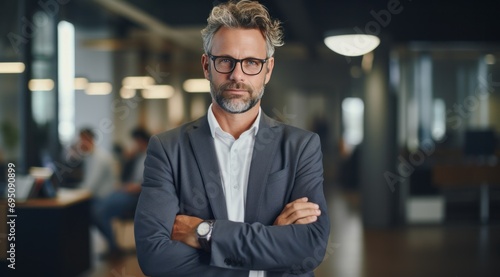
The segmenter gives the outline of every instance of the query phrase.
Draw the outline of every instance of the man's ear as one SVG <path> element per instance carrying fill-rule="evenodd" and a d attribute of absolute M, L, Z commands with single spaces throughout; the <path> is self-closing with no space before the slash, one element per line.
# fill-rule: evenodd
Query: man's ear
<path fill-rule="evenodd" d="M 201 62 L 203 71 L 204 72 L 204 76 L 208 81 L 209 79 L 209 59 L 208 55 L 204 54 L 203 54 L 201 58 Z"/>
<path fill-rule="evenodd" d="M 270 57 L 266 63 L 266 65 L 265 65 L 267 69 L 265 77 L 265 84 L 267 84 L 270 80 L 274 66 L 274 57 Z"/>

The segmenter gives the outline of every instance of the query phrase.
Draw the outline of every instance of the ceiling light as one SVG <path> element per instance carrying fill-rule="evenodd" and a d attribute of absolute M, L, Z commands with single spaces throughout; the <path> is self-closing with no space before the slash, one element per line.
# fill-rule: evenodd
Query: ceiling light
<path fill-rule="evenodd" d="M 136 94 L 136 90 L 134 89 L 130 89 L 123 87 L 120 90 L 120 94 L 121 98 L 125 99 L 129 99 L 134 97 Z"/>
<path fill-rule="evenodd" d="M 485 56 L 485 60 L 488 65 L 492 65 L 495 64 L 496 60 L 494 55 L 492 54 L 488 54 L 486 55 Z"/>
<path fill-rule="evenodd" d="M 328 32 L 325 37 L 324 42 L 328 48 L 337 53 L 346 56 L 360 56 L 368 53 L 372 51 L 380 44 L 380 40 L 377 36 L 364 34 L 352 34 L 337 32 Z"/>
<path fill-rule="evenodd" d="M 88 83 L 88 85 L 85 91 L 87 95 L 106 95 L 111 93 L 112 91 L 112 86 L 110 83 L 106 82 L 90 82 L 92 83 Z"/>
<path fill-rule="evenodd" d="M 0 62 L 0 73 L 4 73 L 8 74 L 13 73 L 20 73 L 24 72 L 25 68 L 25 67 L 24 63 L 18 62 Z"/>
<path fill-rule="evenodd" d="M 31 79 L 28 84 L 28 87 L 30 91 L 51 91 L 54 87 L 54 81 L 50 79 Z"/>
<path fill-rule="evenodd" d="M 85 90 L 87 88 L 88 84 L 88 79 L 81 77 L 79 77 L 74 79 L 74 89 L 77 90 Z"/>
<path fill-rule="evenodd" d="M 125 77 L 122 82 L 123 87 L 130 89 L 145 89 L 155 84 L 155 82 L 153 78 L 149 76 L 132 76 L 128 77 Z"/>
<path fill-rule="evenodd" d="M 146 99 L 166 99 L 172 97 L 174 94 L 174 89 L 172 86 L 168 85 L 153 85 L 155 86 L 150 86 L 146 89 L 142 90 L 142 97 Z"/>
<path fill-rule="evenodd" d="M 201 93 L 210 92 L 210 82 L 206 79 L 201 78 L 203 79 L 190 79 L 186 80 L 183 84 L 183 89 L 188 92 L 193 93 Z"/>

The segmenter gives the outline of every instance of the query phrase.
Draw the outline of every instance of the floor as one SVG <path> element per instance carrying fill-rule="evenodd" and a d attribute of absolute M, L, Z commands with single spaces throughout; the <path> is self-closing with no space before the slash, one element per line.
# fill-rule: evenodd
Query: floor
<path fill-rule="evenodd" d="M 487 277 L 500 276 L 500 226 L 496 225 L 484 226 L 477 224 L 464 224 L 449 226 L 438 225 L 426 226 L 410 226 L 384 230 L 369 230 L 363 229 L 358 210 L 359 199 L 356 194 L 343 192 L 338 190 L 332 190 L 327 196 L 329 204 L 329 212 L 332 224 L 330 240 L 325 258 L 322 264 L 317 268 L 315 273 L 317 277 L 447 277 Z M 131 255 L 121 261 L 112 263 L 100 261 L 95 257 L 93 269 L 80 277 L 137 277 L 144 276 L 139 267 L 135 256 Z M 93 233 L 95 250 L 101 252 L 100 246 L 104 242 L 97 235 Z"/>
<path fill-rule="evenodd" d="M 359 201 L 356 195 L 341 193 L 334 193 L 329 200 L 329 211 L 332 222 L 331 241 L 325 260 L 316 271 L 316 277 L 338 276 L 343 277 L 436 277 L 479 277 L 500 276 L 500 226 L 496 225 L 484 226 L 477 224 L 466 224 L 417 226 L 409 226 L 386 230 L 369 230 L 363 229 L 358 211 Z"/>

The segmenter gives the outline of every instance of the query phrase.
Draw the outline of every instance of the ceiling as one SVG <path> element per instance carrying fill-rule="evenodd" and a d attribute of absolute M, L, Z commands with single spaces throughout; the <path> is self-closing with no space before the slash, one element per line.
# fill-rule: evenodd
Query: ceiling
<path fill-rule="evenodd" d="M 462 0 L 448 1 L 418 0 L 362 0 L 340 1 L 314 0 L 261 0 L 269 9 L 272 16 L 281 20 L 285 30 L 285 43 L 292 45 L 302 45 L 312 57 L 317 56 L 317 47 L 323 45 L 323 34 L 329 30 L 344 29 L 375 33 L 393 42 L 404 43 L 416 41 L 435 42 L 474 42 L 499 43 L 500 39 L 498 12 L 500 8 L 500 1 L 481 0 L 471 1 Z M 213 4 L 224 1 L 196 0 L 147 0 L 97 0 L 89 1 L 75 0 L 69 3 L 67 15 L 82 26 L 91 28 L 100 26 L 104 23 L 111 23 L 117 35 L 125 37 L 133 29 L 142 29 L 159 32 L 172 32 L 172 39 L 189 42 L 189 35 L 199 37 L 199 31 L 206 23 L 206 18 Z M 187 32 L 193 29 L 197 32 Z"/>
<path fill-rule="evenodd" d="M 435 42 L 461 46 L 460 42 L 474 43 L 474 47 L 480 43 L 496 50 L 500 49 L 500 22 L 498 14 L 500 10 L 500 1 L 496 0 L 358 0 L 343 1 L 322 0 L 260 0 L 268 8 L 272 16 L 282 21 L 285 32 L 285 49 L 299 49 L 308 58 L 323 58 L 328 51 L 323 42 L 323 37 L 326 31 L 341 29 L 375 33 L 382 37 L 382 43 L 403 44 L 413 42 Z M 206 18 L 213 5 L 226 0 L 73 0 L 69 1 L 55 1 L 63 3 L 57 8 L 62 18 L 75 24 L 79 28 L 94 29 L 111 28 L 112 37 L 107 38 L 116 48 L 133 46 L 137 39 L 131 41 L 131 34 L 142 33 L 146 40 L 161 38 L 174 44 L 197 51 L 201 49 L 200 31 L 206 23 Z M 15 24 L 18 20 L 18 13 L 7 12 L 17 9 L 18 1 L 5 1 L 1 2 L 0 30 L 5 34 L 17 28 Z M 6 34 L 0 41 L 0 50 L 11 49 Z"/>

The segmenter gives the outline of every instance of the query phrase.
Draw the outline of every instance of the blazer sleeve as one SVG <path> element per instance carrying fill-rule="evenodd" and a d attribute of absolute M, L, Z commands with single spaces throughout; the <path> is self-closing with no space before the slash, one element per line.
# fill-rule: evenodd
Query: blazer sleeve
<path fill-rule="evenodd" d="M 328 241 L 330 226 L 323 189 L 323 174 L 322 157 L 319 136 L 313 133 L 307 141 L 298 155 L 297 169 L 290 199 L 294 200 L 306 196 L 310 201 L 318 204 L 321 210 L 321 214 L 316 222 L 309 224 L 295 224 L 283 226 L 265 226 L 260 223 L 241 223 L 224 220 L 217 220 L 214 226 L 212 237 L 211 265 L 225 268 L 276 271 L 284 271 L 294 274 L 300 274 L 310 272 L 320 264 L 325 254 Z"/>
<path fill-rule="evenodd" d="M 170 239 L 171 232 L 176 216 L 179 211 L 179 204 L 173 180 L 172 169 L 166 153 L 158 137 L 153 136 L 150 141 L 144 171 L 144 181 L 136 211 L 135 220 L 135 236 L 138 260 L 143 273 L 149 276 L 227 276 L 228 270 L 215 267 L 209 265 L 210 255 L 202 251 L 190 247 L 185 244 Z M 236 273 L 229 276 L 239 276 Z"/>

